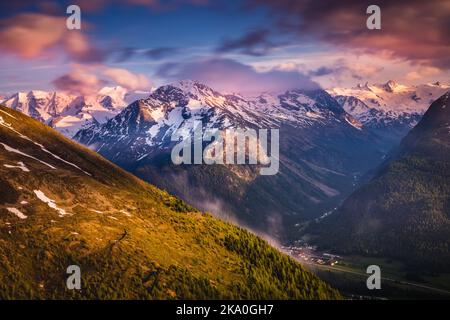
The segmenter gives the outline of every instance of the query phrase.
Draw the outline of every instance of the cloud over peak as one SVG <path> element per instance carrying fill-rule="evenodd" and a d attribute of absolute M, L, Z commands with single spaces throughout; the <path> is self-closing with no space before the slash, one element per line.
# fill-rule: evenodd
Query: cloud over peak
<path fill-rule="evenodd" d="M 112 68 L 102 65 L 97 65 L 88 67 L 81 65 L 73 65 L 71 71 L 53 80 L 53 84 L 57 89 L 75 94 L 88 95 L 96 93 L 107 84 L 119 85 L 129 90 L 149 90 L 151 87 L 151 82 L 148 77 L 143 74 L 137 74 L 133 73 L 128 70 L 120 68 Z"/>
<path fill-rule="evenodd" d="M 220 59 L 214 58 L 212 59 L 201 60 L 182 63 L 176 63 L 166 64 L 161 67 L 158 72 L 158 76 L 170 80 L 175 80 L 192 79 L 207 84 L 220 91 L 229 92 L 235 92 L 247 95 L 258 94 L 262 92 L 280 92 L 292 89 L 302 89 L 309 90 L 318 89 L 319 85 L 306 76 L 296 71 L 271 70 L 262 72 L 258 71 L 251 66 L 243 64 L 231 59 Z"/>
<path fill-rule="evenodd" d="M 125 69 L 117 68 L 104 68 L 102 72 L 104 75 L 108 77 L 117 84 L 125 88 L 132 90 L 149 90 L 151 87 L 151 83 L 147 76 L 143 74 L 139 74 L 133 73 Z"/>

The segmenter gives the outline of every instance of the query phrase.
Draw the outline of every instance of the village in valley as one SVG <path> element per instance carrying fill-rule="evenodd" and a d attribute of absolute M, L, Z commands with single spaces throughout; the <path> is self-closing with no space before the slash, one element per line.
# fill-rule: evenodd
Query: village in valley
<path fill-rule="evenodd" d="M 281 250 L 295 259 L 301 262 L 306 264 L 323 265 L 334 266 L 338 264 L 343 258 L 334 254 L 318 251 L 316 246 L 313 246 L 303 242 L 297 241 L 292 245 L 288 246 L 282 246 Z"/>

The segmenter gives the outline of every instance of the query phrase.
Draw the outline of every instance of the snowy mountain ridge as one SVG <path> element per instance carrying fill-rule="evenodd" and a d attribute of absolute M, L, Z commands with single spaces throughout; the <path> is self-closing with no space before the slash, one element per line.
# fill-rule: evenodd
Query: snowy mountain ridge
<path fill-rule="evenodd" d="M 105 141 L 115 140 L 125 144 L 133 150 L 133 155 L 128 155 L 140 160 L 148 154 L 155 152 L 155 148 L 166 149 L 172 144 L 171 135 L 176 130 L 182 130 L 187 133 L 192 133 L 195 122 L 201 121 L 204 129 L 255 128 L 277 128 L 281 125 L 289 124 L 294 127 L 305 127 L 333 122 L 341 122 L 359 130 L 361 126 L 358 121 L 344 111 L 340 105 L 329 94 L 322 90 L 303 92 L 299 90 L 292 90 L 277 96 L 267 94 L 248 101 L 239 95 L 231 94 L 222 94 L 201 83 L 189 80 L 185 80 L 158 88 L 148 98 L 135 101 L 112 119 L 103 125 L 94 125 L 81 130 L 73 138 L 87 145 L 91 145 L 95 142 L 93 148 L 97 151 L 103 150 Z M 117 157 L 123 156 L 117 153 Z"/>
<path fill-rule="evenodd" d="M 103 87 L 96 95 L 88 96 L 79 96 L 67 93 L 59 92 L 51 92 L 40 90 L 32 90 L 28 92 L 18 92 L 7 96 L 0 101 L 2 105 L 21 112 L 51 126 L 65 135 L 71 137 L 82 128 L 89 126 L 96 123 L 103 123 L 112 118 L 131 102 L 143 96 L 148 96 L 148 92 L 129 92 L 123 87 L 118 86 L 116 87 Z"/>
<path fill-rule="evenodd" d="M 190 80 L 185 80 L 163 86 L 153 92 L 131 91 L 119 86 L 102 88 L 95 96 L 79 96 L 58 92 L 50 92 L 39 90 L 33 90 L 29 92 L 18 92 L 0 99 L 0 103 L 10 108 L 20 111 L 53 127 L 71 139 L 82 129 L 98 127 L 116 116 L 126 107 L 132 104 L 138 104 L 153 122 L 148 129 L 147 142 L 151 145 L 158 144 L 156 136 L 162 137 L 169 127 L 169 133 L 184 122 L 188 124 L 196 119 L 202 119 L 208 122 L 208 127 L 225 128 L 235 125 L 245 127 L 276 127 L 283 123 L 289 123 L 295 126 L 311 126 L 318 122 L 343 121 L 360 130 L 364 126 L 370 128 L 382 128 L 386 126 L 402 126 L 410 129 L 418 122 L 430 103 L 450 88 L 448 85 L 437 83 L 412 86 L 403 85 L 391 80 L 382 84 L 360 84 L 352 88 L 334 88 L 327 90 L 291 90 L 281 94 L 265 93 L 253 98 L 245 98 L 237 94 L 220 93 L 203 84 Z"/>
<path fill-rule="evenodd" d="M 422 116 L 432 102 L 449 90 L 450 86 L 438 82 L 431 84 L 408 86 L 400 84 L 392 80 L 382 84 L 359 84 L 355 87 L 351 88 L 334 88 L 327 90 L 340 104 L 345 110 L 365 126 L 369 128 L 383 128 L 387 126 L 403 127 L 402 131 L 408 130 L 415 126 L 420 120 Z"/>
<path fill-rule="evenodd" d="M 450 86 L 437 82 L 432 84 L 428 84 L 411 86 L 402 85 L 392 80 L 382 84 L 359 84 L 355 87 L 351 88 L 334 88 L 327 90 L 333 97 L 353 97 L 358 99 L 364 104 L 355 109 L 348 109 L 353 105 L 343 105 L 347 112 L 351 111 L 356 114 L 365 113 L 369 109 L 374 109 L 388 113 L 390 112 L 398 114 L 405 113 L 424 113 L 432 102 L 448 90 Z"/>

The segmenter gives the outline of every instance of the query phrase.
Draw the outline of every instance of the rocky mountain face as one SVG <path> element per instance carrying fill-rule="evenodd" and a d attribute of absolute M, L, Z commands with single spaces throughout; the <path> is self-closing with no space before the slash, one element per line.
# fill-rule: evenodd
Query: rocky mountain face
<path fill-rule="evenodd" d="M 180 200 L 124 171 L 93 152 L 65 138 L 52 129 L 18 111 L 0 107 L 0 299 L 7 299 L 265 299 L 340 299 L 340 294 L 294 261 L 251 233 L 196 210 Z M 81 272 L 81 290 L 67 290 L 67 267 L 77 265 Z"/>
<path fill-rule="evenodd" d="M 449 91 L 432 103 L 421 120 L 402 141 L 399 147 L 394 150 L 385 164 L 378 170 L 378 174 L 368 183 L 352 194 L 335 213 L 312 226 L 310 231 L 317 236 L 317 241 L 325 247 L 347 253 L 356 253 L 402 259 L 410 267 L 420 271 L 435 270 L 448 272 L 450 263 L 450 95 Z"/>
<path fill-rule="evenodd" d="M 137 100 L 112 119 L 102 125 L 94 125 L 79 131 L 74 138 L 132 173 L 173 193 L 202 209 L 222 214 L 243 224 L 279 236 L 283 234 L 285 225 L 291 225 L 295 222 L 316 217 L 331 209 L 353 190 L 361 175 L 380 163 L 387 150 L 370 132 L 366 132 L 360 122 L 344 110 L 338 102 L 323 90 L 304 91 L 294 90 L 278 95 L 265 94 L 252 99 L 246 99 L 238 95 L 222 94 L 202 84 L 192 81 L 184 81 L 161 87 L 155 91 L 146 99 Z M 170 158 L 170 152 L 174 144 L 171 140 L 172 133 L 179 129 L 191 134 L 194 122 L 201 122 L 203 129 L 278 129 L 280 138 L 280 172 L 273 176 L 261 176 L 254 165 L 173 165 Z"/>
<path fill-rule="evenodd" d="M 382 139 L 387 145 L 396 146 L 400 141 L 420 120 L 422 116 L 432 102 L 450 89 L 450 86 L 438 82 L 431 84 L 412 86 L 408 86 L 402 85 L 392 80 L 382 84 L 360 84 L 353 88 L 334 88 L 327 91 L 341 104 L 345 110 L 363 124 L 366 129 L 371 131 Z"/>
<path fill-rule="evenodd" d="M 78 96 L 66 93 L 35 90 L 28 92 L 18 92 L 0 99 L 1 104 L 10 108 L 21 112 L 51 126 L 65 135 L 70 138 L 82 128 L 95 124 L 102 124 L 116 115 L 131 102 L 143 96 L 147 96 L 150 93 L 140 92 L 128 92 L 125 88 L 119 87 L 106 87 L 100 90 L 97 95 L 89 96 Z"/>

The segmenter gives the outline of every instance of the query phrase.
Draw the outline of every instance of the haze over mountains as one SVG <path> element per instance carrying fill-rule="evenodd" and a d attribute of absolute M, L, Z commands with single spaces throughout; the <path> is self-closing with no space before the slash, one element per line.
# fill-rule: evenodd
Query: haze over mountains
<path fill-rule="evenodd" d="M 353 253 L 394 258 L 407 262 L 409 266 L 420 270 L 449 271 L 450 259 L 450 111 L 450 92 L 447 92 L 433 103 L 420 121 L 393 151 L 386 163 L 380 167 L 376 176 L 367 184 L 363 186 L 350 196 L 335 213 L 310 227 L 310 231 L 317 236 L 316 241 L 326 247 L 345 253 Z"/>

